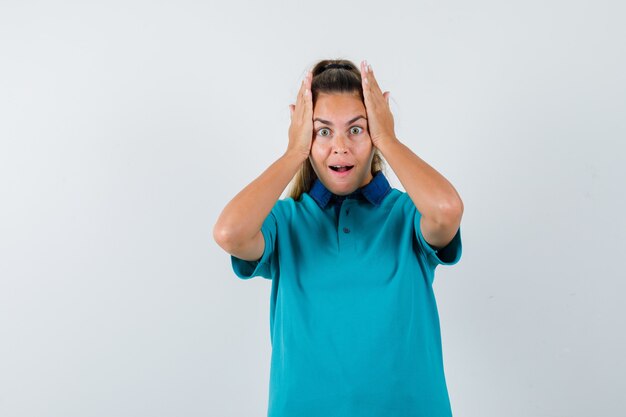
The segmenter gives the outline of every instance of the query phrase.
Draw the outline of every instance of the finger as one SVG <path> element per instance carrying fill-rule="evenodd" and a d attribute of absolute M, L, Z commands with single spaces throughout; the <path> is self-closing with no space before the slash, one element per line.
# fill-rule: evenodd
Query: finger
<path fill-rule="evenodd" d="M 305 89 L 307 88 L 306 86 L 307 84 L 308 72 L 307 72 L 301 82 L 297 96 L 297 98 L 303 97 Z"/>
<path fill-rule="evenodd" d="M 382 95 L 383 93 L 378 83 L 371 67 L 371 65 L 368 65 L 367 68 L 368 82 L 370 85 L 370 89 L 373 91 Z"/>
<path fill-rule="evenodd" d="M 311 113 L 312 115 L 312 92 L 311 88 L 312 82 L 312 72 L 309 70 L 305 78 L 305 89 L 303 94 L 303 98 L 304 112 L 306 117 L 310 119 L 312 118 Z"/>
<path fill-rule="evenodd" d="M 384 107 L 389 102 L 386 102 L 386 98 L 378 86 L 371 70 L 371 66 L 365 60 L 361 64 L 361 70 L 363 82 L 363 92 L 366 111 L 370 112 L 371 111 L 376 112 L 378 108 Z"/>
<path fill-rule="evenodd" d="M 304 96 L 306 87 L 305 86 L 306 79 L 303 79 L 300 86 L 296 99 L 295 103 L 290 105 L 290 109 L 292 118 L 293 118 L 294 114 L 299 115 L 302 113 L 302 109 L 304 106 Z"/>
<path fill-rule="evenodd" d="M 310 96 L 312 81 L 312 72 L 309 70 L 306 75 L 303 81 L 304 83 L 304 87 L 303 96 Z"/>
<path fill-rule="evenodd" d="M 305 106 L 307 101 L 307 95 L 310 96 L 310 94 L 312 79 L 311 71 L 309 70 L 302 81 L 298 94 L 296 102 L 296 108 L 300 108 Z"/>
<path fill-rule="evenodd" d="M 383 97 L 384 97 L 388 105 L 389 101 L 390 93 L 391 92 L 387 91 L 383 93 Z"/>
<path fill-rule="evenodd" d="M 362 82 L 362 86 L 364 99 L 366 106 L 366 110 L 371 101 L 371 90 L 368 78 L 367 65 L 367 61 L 363 60 L 361 63 L 360 67 Z"/>
<path fill-rule="evenodd" d="M 368 85 L 367 72 L 367 61 L 363 60 L 364 61 L 361 61 L 360 69 L 361 73 L 362 83 L 364 88 Z"/>
<path fill-rule="evenodd" d="M 295 110 L 295 106 L 294 104 L 290 104 L 289 107 L 290 113 L 290 117 L 294 118 L 293 117 L 293 115 Z"/>
<path fill-rule="evenodd" d="M 310 116 L 312 112 L 312 94 L 310 89 L 306 89 L 304 95 L 303 99 L 304 111 L 308 118 L 312 117 Z"/>
<path fill-rule="evenodd" d="M 383 94 L 382 90 L 381 90 L 373 73 L 371 66 L 365 60 L 361 62 L 361 75 L 363 80 L 362 84 L 364 92 L 364 96 L 369 96 L 373 94 L 375 96 L 379 95 L 382 96 Z"/>
<path fill-rule="evenodd" d="M 302 89 L 303 95 L 306 90 L 310 90 L 311 86 L 312 79 L 312 75 L 310 69 L 305 75 L 302 82 Z"/>

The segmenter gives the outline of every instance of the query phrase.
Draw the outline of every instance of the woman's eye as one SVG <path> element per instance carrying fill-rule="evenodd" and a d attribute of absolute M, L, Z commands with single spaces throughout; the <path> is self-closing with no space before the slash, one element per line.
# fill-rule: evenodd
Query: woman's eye
<path fill-rule="evenodd" d="M 358 134 L 362 132 L 364 130 L 361 127 L 355 126 L 351 128 L 350 131 L 351 134 Z"/>
<path fill-rule="evenodd" d="M 318 130 L 318 135 L 321 136 L 329 136 L 330 134 L 330 130 L 327 128 L 323 128 Z"/>

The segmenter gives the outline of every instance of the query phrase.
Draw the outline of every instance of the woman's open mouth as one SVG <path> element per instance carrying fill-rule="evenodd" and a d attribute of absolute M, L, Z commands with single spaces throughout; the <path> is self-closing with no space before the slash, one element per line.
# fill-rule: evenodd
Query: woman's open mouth
<path fill-rule="evenodd" d="M 336 172 L 342 173 L 345 172 L 349 171 L 355 166 L 347 165 L 349 166 L 334 165 L 333 166 L 329 166 L 330 169 Z"/>

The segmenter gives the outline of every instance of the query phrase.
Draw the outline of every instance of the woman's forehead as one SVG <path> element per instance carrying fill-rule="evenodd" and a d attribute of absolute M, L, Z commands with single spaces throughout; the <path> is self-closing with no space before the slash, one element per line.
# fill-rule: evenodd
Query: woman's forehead
<path fill-rule="evenodd" d="M 366 117 L 365 107 L 358 93 L 320 93 L 317 98 L 313 114 L 313 119 L 317 118 L 335 122 L 346 122 L 358 116 Z"/>

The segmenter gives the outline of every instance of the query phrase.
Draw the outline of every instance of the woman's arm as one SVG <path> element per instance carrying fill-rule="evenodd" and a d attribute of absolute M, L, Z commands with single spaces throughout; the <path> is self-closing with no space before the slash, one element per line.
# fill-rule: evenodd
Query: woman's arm
<path fill-rule="evenodd" d="M 263 254 L 265 245 L 263 236 L 260 230 L 263 223 L 284 190 L 308 156 L 310 152 L 312 137 L 312 101 L 310 89 L 312 75 L 308 73 L 303 82 L 295 105 L 291 105 L 291 124 L 289 130 L 289 143 L 287 151 L 258 177 L 241 191 L 226 205 L 213 228 L 213 235 L 215 240 L 224 250 L 232 255 L 245 260 L 259 260 Z"/>
<path fill-rule="evenodd" d="M 453 239 L 460 225 L 463 209 L 463 203 L 455 188 L 440 174 L 395 137 L 393 117 L 388 104 L 388 92 L 383 94 L 369 66 L 362 61 L 361 70 L 370 136 L 374 145 L 378 148 L 401 182 L 418 210 L 422 215 L 420 227 L 425 240 L 432 246 L 436 248 L 443 248 Z"/>
<path fill-rule="evenodd" d="M 463 203 L 455 188 L 439 173 L 413 152 L 396 138 L 390 138 L 381 141 L 377 146 L 399 179 L 419 211 L 422 215 L 420 227 L 425 240 L 432 246 L 436 248 L 443 248 L 453 239 L 460 225 L 463 209 Z"/>

